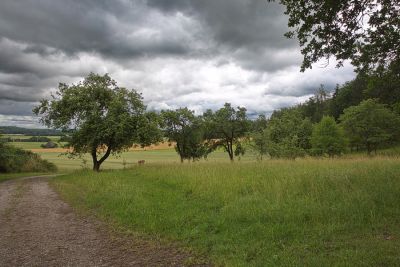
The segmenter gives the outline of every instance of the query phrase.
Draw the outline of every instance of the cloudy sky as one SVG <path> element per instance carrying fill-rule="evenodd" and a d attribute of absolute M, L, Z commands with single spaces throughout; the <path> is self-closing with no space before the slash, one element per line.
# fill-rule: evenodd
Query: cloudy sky
<path fill-rule="evenodd" d="M 91 72 L 102 74 L 108 73 L 122 86 L 135 89 L 142 92 L 149 109 L 158 110 L 186 106 L 200 113 L 208 108 L 216 109 L 229 102 L 236 106 L 245 106 L 251 114 L 260 113 L 268 115 L 275 109 L 304 101 L 323 83 L 328 90 L 355 77 L 350 65 L 336 70 L 334 61 L 327 67 L 323 69 L 324 61 L 304 73 L 300 73 L 301 55 L 296 40 L 289 40 L 282 36 L 288 29 L 283 7 L 276 3 L 269 3 L 265 0 L 119 0 L 112 1 L 100 0 L 0 0 L 0 125 L 38 127 L 37 118 L 33 117 L 31 110 L 38 100 L 49 97 L 50 92 L 56 88 L 59 82 L 76 83 Z"/>

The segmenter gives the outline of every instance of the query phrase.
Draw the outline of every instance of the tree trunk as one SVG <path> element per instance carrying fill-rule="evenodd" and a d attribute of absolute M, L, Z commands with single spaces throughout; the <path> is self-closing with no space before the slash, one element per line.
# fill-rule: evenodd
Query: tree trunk
<path fill-rule="evenodd" d="M 368 143 L 367 142 L 366 149 L 367 147 L 367 152 L 368 156 L 371 156 L 372 148 L 370 144 Z"/>
<path fill-rule="evenodd" d="M 233 146 L 232 142 L 228 142 L 227 145 L 229 157 L 231 162 L 235 161 L 234 160 L 233 150 Z"/>
<path fill-rule="evenodd" d="M 99 172 L 100 166 L 100 164 L 96 161 L 95 163 L 94 161 L 93 167 L 93 171 Z"/>
<path fill-rule="evenodd" d="M 100 165 L 98 163 L 97 159 L 97 155 L 96 148 L 93 148 L 91 153 L 93 164 L 93 171 L 94 171 L 98 172 L 100 167 Z"/>
<path fill-rule="evenodd" d="M 97 160 L 97 153 L 96 148 L 93 148 L 91 153 L 93 162 L 93 171 L 99 172 L 101 164 L 108 158 L 110 154 L 112 149 L 111 145 L 108 147 L 106 152 L 100 160 Z"/>

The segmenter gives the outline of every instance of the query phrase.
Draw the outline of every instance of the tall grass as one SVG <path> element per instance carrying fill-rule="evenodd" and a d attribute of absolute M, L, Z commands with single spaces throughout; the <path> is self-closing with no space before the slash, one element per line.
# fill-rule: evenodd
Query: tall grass
<path fill-rule="evenodd" d="M 371 159 L 272 161 L 261 163 L 235 163 L 157 164 L 138 167 L 130 170 L 98 173 L 80 172 L 54 179 L 54 185 L 68 201 L 81 208 L 92 211 L 101 218 L 111 221 L 122 228 L 170 240 L 175 240 L 186 246 L 210 256 L 215 263 L 228 266 L 392 266 L 400 263 L 400 161 L 395 159 Z"/>

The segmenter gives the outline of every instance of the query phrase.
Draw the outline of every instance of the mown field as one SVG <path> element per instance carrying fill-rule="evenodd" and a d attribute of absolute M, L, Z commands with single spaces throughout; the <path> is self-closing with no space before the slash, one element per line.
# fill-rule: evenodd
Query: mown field
<path fill-rule="evenodd" d="M 177 163 L 181 161 L 174 148 L 166 143 L 164 143 L 142 149 L 141 147 L 134 148 L 117 156 L 110 156 L 101 167 L 103 169 L 119 169 L 130 168 L 137 165 L 138 160 L 145 160 L 146 164 L 159 163 Z M 40 155 L 44 159 L 56 164 L 60 172 L 68 172 L 81 169 L 90 169 L 92 166 L 92 160 L 89 154 L 85 155 L 81 158 L 76 158 L 72 159 L 65 155 L 66 149 L 61 148 L 49 149 L 44 149 L 40 146 L 44 142 L 10 142 L 10 144 L 20 148 L 32 151 Z M 203 162 L 229 162 L 228 156 L 225 152 L 220 150 L 210 154 L 207 160 L 200 160 Z M 240 161 L 254 161 L 256 156 L 249 154 L 240 159 Z M 59 140 L 59 137 L 52 136 L 54 141 Z M 27 139 L 32 136 L 22 136 Z M 65 144 L 61 142 L 61 146 Z"/>
<path fill-rule="evenodd" d="M 82 171 L 55 178 L 51 183 L 65 199 L 80 210 L 92 213 L 124 231 L 150 237 L 176 241 L 180 244 L 210 258 L 216 265 L 231 266 L 397 266 L 400 260 L 400 159 L 385 157 L 325 160 L 309 159 L 290 161 L 238 162 L 233 164 L 220 161 L 184 164 L 174 163 L 161 163 L 162 155 L 149 151 L 148 156 L 159 157 L 160 161 L 129 169 L 100 172 Z"/>
<path fill-rule="evenodd" d="M 139 160 L 145 160 L 146 164 L 161 163 L 178 163 L 180 160 L 174 148 L 165 143 L 142 149 L 138 147 L 123 153 L 117 156 L 110 156 L 101 167 L 103 169 L 119 169 L 130 168 L 136 166 Z M 90 154 L 85 155 L 81 158 L 76 158 L 72 159 L 65 155 L 66 149 L 61 148 L 49 149 L 44 149 L 40 146 L 44 142 L 10 142 L 10 144 L 20 148 L 32 151 L 40 155 L 44 159 L 56 164 L 60 172 L 68 172 L 81 169 L 90 169 L 92 165 Z M 221 150 L 217 150 L 209 155 L 206 160 L 200 160 L 200 162 L 216 162 L 227 163 L 229 160 L 227 153 Z M 391 157 L 400 157 L 400 146 L 388 149 L 383 149 L 378 151 L 378 156 Z M 253 162 L 257 161 L 256 155 L 249 150 L 245 155 L 235 161 L 246 162 Z M 346 159 L 363 158 L 368 158 L 365 151 L 357 152 L 356 151 L 341 157 Z M 47 136 L 56 142 L 61 137 L 57 136 Z M 13 135 L 9 136 L 19 136 L 19 138 L 23 137 L 27 139 L 32 136 Z M 57 143 L 62 146 L 66 143 Z"/>

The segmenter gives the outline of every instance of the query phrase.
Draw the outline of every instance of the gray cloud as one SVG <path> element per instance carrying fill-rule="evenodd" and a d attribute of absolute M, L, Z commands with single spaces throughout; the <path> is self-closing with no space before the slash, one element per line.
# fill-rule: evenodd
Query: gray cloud
<path fill-rule="evenodd" d="M 0 15 L 0 32 L 1 36 L 14 40 L 27 43 L 31 46 L 25 51 L 47 54 L 46 46 L 61 50 L 67 54 L 74 54 L 80 52 L 96 52 L 106 57 L 114 57 L 119 58 L 145 56 L 178 55 L 183 55 L 190 52 L 192 40 L 188 32 L 196 30 L 196 26 L 189 20 L 177 15 L 164 15 L 159 12 L 150 9 L 141 1 L 117 1 L 71 0 L 64 2 L 48 0 L 39 1 L 20 1 L 6 0 L 1 2 Z"/>
<path fill-rule="evenodd" d="M 199 113 L 208 108 L 218 108 L 225 102 L 246 106 L 251 113 L 271 113 L 274 109 L 304 101 L 322 83 L 330 88 L 354 77 L 352 69 L 348 67 L 338 70 L 331 67 L 324 69 L 315 68 L 305 73 L 299 73 L 301 58 L 296 42 L 282 37 L 287 30 L 287 18 L 283 13 L 283 7 L 276 3 L 269 3 L 265 0 L 134 0 L 101 1 L 97 0 L 38 1 L 30 0 L 23 1 L 3 0 L 0 4 L 0 116 L 0 123 L 34 124 L 30 111 L 37 101 L 49 95 L 59 82 L 72 83 L 79 81 L 90 72 L 109 73 L 121 85 L 142 91 L 149 108 L 158 110 L 186 106 L 195 110 Z"/>
<path fill-rule="evenodd" d="M 7 115 L 27 116 L 31 116 L 32 114 L 32 110 L 34 107 L 36 103 L 32 102 L 18 102 L 10 100 L 2 99 L 0 99 L 0 114 Z"/>

